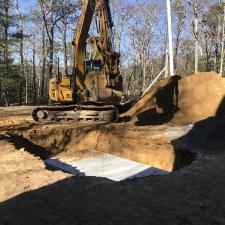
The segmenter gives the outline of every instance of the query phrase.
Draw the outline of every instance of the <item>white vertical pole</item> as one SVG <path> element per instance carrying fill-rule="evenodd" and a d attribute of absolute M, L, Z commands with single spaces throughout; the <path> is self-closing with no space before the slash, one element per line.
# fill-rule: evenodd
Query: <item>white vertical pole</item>
<path fill-rule="evenodd" d="M 170 0 L 167 0 L 167 7 L 168 23 L 168 31 L 169 47 L 169 54 L 170 70 L 170 76 L 176 75 L 174 73 L 174 67 L 173 50 L 173 45 L 172 28 L 171 11 L 171 4 Z"/>

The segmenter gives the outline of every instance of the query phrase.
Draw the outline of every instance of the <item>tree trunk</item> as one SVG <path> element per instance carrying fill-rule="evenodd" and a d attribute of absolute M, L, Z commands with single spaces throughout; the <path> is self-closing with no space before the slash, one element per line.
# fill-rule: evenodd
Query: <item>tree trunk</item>
<path fill-rule="evenodd" d="M 196 15 L 195 22 L 195 29 L 194 34 L 195 32 L 195 73 L 198 73 L 198 51 L 199 47 L 198 32 L 198 18 Z"/>
<path fill-rule="evenodd" d="M 8 42 L 8 38 L 9 20 L 9 0 L 4 0 L 5 19 L 4 30 L 5 39 L 4 58 L 5 70 L 4 87 L 4 98 L 6 107 L 10 106 L 9 105 L 8 92 L 8 87 L 9 69 L 9 55 Z"/>
<path fill-rule="evenodd" d="M 33 65 L 33 87 L 34 97 L 33 95 L 34 99 L 33 99 L 35 106 L 37 103 L 37 98 L 36 83 L 36 42 L 35 44 L 36 40 L 35 35 L 33 37 L 33 61 L 32 59 Z"/>
<path fill-rule="evenodd" d="M 53 16 L 52 14 L 51 21 L 50 33 L 49 42 L 50 42 L 49 45 L 50 43 L 49 50 L 49 78 L 50 80 L 53 76 L 53 69 L 54 53 L 54 27 Z"/>
<path fill-rule="evenodd" d="M 27 61 L 26 64 L 26 69 L 25 84 L 25 102 L 27 105 L 28 101 L 28 79 L 29 69 Z"/>
<path fill-rule="evenodd" d="M 177 74 L 178 59 L 178 52 L 180 44 L 180 41 L 181 29 L 180 29 L 177 34 L 176 37 L 175 49 L 174 58 L 174 63 L 175 73 Z"/>
<path fill-rule="evenodd" d="M 209 56 L 208 42 L 208 38 L 206 33 L 205 36 L 205 45 L 206 59 L 206 71 L 210 71 L 209 64 L 210 54 Z"/>
<path fill-rule="evenodd" d="M 65 71 L 65 75 L 68 76 L 68 61 L 67 46 L 67 35 L 66 37 L 67 31 L 67 23 L 65 17 L 63 20 L 63 38 L 64 54 L 64 63 Z"/>
<path fill-rule="evenodd" d="M 53 69 L 54 51 L 54 31 L 55 25 L 54 20 L 53 9 L 53 5 L 54 1 L 52 0 L 51 1 L 50 5 L 51 11 L 50 10 L 51 15 L 51 18 L 49 23 L 47 20 L 46 15 L 46 11 L 45 11 L 43 3 L 41 3 L 42 13 L 43 17 L 43 21 L 47 34 L 49 41 L 49 65 L 48 69 L 49 71 L 48 76 L 51 80 L 53 73 Z M 50 23 L 50 28 L 49 29 L 49 25 Z"/>
<path fill-rule="evenodd" d="M 142 69 L 143 73 L 143 77 L 142 88 L 142 93 L 144 93 L 146 89 L 146 57 L 145 53 L 144 53 Z"/>
<path fill-rule="evenodd" d="M 41 98 L 40 93 L 41 83 L 41 79 L 39 75 L 38 77 L 37 82 L 37 104 L 40 104 L 40 96 Z"/>
<path fill-rule="evenodd" d="M 54 54 L 54 45 L 53 40 L 50 41 L 49 56 L 49 78 L 50 80 L 53 76 L 53 68 Z"/>
<path fill-rule="evenodd" d="M 2 102 L 2 79 L 0 79 L 0 105 Z"/>
<path fill-rule="evenodd" d="M 19 100 L 18 102 L 20 106 L 22 103 L 23 87 L 24 70 L 24 61 L 23 44 L 24 46 L 23 40 L 24 42 L 23 35 L 23 23 L 21 14 L 19 10 L 19 0 L 16 0 L 16 10 L 19 21 L 20 37 L 20 68 L 21 74 L 20 78 L 19 95 Z"/>
<path fill-rule="evenodd" d="M 23 86 L 24 70 L 24 64 L 23 49 L 23 39 L 22 34 L 23 36 L 23 32 L 21 29 L 21 36 L 20 51 L 21 67 L 21 75 L 20 79 L 19 94 L 19 105 L 22 105 L 23 97 Z"/>
<path fill-rule="evenodd" d="M 130 91 L 131 87 L 130 89 L 131 85 L 131 81 L 133 76 L 133 71 L 130 75 L 128 72 L 129 76 L 128 74 L 127 88 L 127 91 L 126 92 L 127 96 L 130 96 Z"/>
<path fill-rule="evenodd" d="M 216 43 L 215 51 L 214 62 L 214 71 L 218 72 L 218 57 L 219 47 L 219 43 L 221 28 L 221 19 L 219 16 L 219 20 L 218 29 Z"/>
<path fill-rule="evenodd" d="M 42 29 L 42 66 L 41 81 L 41 97 L 44 98 L 45 96 L 45 78 L 46 62 L 46 52 L 45 37 L 45 31 L 44 22 L 43 20 Z"/>

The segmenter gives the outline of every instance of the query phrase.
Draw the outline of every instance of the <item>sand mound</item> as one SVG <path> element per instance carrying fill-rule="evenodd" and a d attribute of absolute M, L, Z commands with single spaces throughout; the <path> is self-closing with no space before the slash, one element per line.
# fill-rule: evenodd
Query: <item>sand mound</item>
<path fill-rule="evenodd" d="M 212 73 L 199 73 L 191 76 L 187 76 L 182 78 L 179 83 L 179 103 L 178 107 L 180 108 L 174 116 L 172 121 L 176 123 L 190 123 L 198 121 L 207 118 L 211 116 L 221 115 L 225 115 L 225 79 L 215 73 L 211 72 Z"/>
<path fill-rule="evenodd" d="M 185 76 L 180 79 L 175 79 L 171 78 L 160 82 L 145 95 L 143 99 L 134 105 L 125 115 L 137 120 L 139 124 L 154 124 L 168 122 L 175 124 L 188 124 L 214 116 L 225 115 L 225 79 L 220 77 L 219 75 L 213 72 L 203 72 L 188 76 Z"/>

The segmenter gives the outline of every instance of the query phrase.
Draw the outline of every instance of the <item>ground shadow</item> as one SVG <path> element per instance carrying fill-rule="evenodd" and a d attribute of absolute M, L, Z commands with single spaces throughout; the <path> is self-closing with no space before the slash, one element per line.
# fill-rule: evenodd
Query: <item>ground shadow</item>
<path fill-rule="evenodd" d="M 155 103 L 156 107 L 155 108 L 151 108 L 137 115 L 138 120 L 136 123 L 137 126 L 158 125 L 160 125 L 170 121 L 174 116 L 174 115 L 179 109 L 179 80 L 182 78 L 179 76 L 174 76 L 168 84 L 162 88 L 158 90 L 154 96 L 155 99 Z M 158 111 L 159 109 L 161 112 L 160 114 Z"/>
<path fill-rule="evenodd" d="M 118 106 L 119 112 L 119 114 L 122 114 L 126 112 L 132 108 L 135 104 L 135 102 L 136 104 L 138 100 L 134 99 L 127 101 L 126 103 Z"/>
<path fill-rule="evenodd" d="M 49 159 L 44 161 L 46 168 L 47 169 L 51 171 L 62 171 L 62 172 L 74 175 L 84 176 L 87 175 L 83 172 L 82 172 L 76 167 L 67 163 L 63 162 L 62 163 L 59 159 L 55 159 L 55 158 L 53 159 Z"/>
<path fill-rule="evenodd" d="M 32 142 L 22 137 L 24 136 L 20 135 L 19 135 L 8 132 L 7 137 L 6 136 L 7 141 L 8 141 L 14 145 L 17 150 L 24 149 L 26 151 L 27 151 L 35 156 L 37 156 L 39 157 L 43 160 L 45 160 L 49 158 L 51 154 L 48 152 L 47 152 L 45 148 L 40 146 L 40 145 L 35 144 Z"/>
<path fill-rule="evenodd" d="M 155 107 L 151 109 L 147 110 L 144 112 L 137 115 L 138 121 L 135 122 L 135 125 L 138 126 L 142 126 L 157 125 L 161 125 L 168 122 L 169 121 L 173 119 L 174 113 L 158 113 Z"/>
<path fill-rule="evenodd" d="M 186 167 L 190 166 L 196 158 L 196 154 L 191 152 L 190 150 L 183 150 L 174 148 L 176 149 L 174 149 L 175 153 L 175 158 L 173 166 L 173 172 L 174 172 L 183 168 Z"/>
<path fill-rule="evenodd" d="M 219 106 L 216 113 L 217 116 L 225 116 L 225 97 L 224 97 Z"/>
<path fill-rule="evenodd" d="M 191 130 L 185 135 L 172 141 L 171 142 L 174 147 L 174 149 L 180 149 L 187 150 L 198 153 L 198 152 L 205 153 L 210 153 L 214 154 L 216 152 L 224 152 L 225 150 L 225 116 L 219 116 L 215 117 L 210 117 L 204 120 L 198 122 L 194 124 Z"/>

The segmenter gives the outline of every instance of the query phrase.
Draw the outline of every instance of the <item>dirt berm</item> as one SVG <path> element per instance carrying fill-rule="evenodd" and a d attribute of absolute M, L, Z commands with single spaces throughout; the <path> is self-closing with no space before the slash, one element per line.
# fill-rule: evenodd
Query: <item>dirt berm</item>
<path fill-rule="evenodd" d="M 177 76 L 160 81 L 157 85 L 149 90 L 142 99 L 138 102 L 128 111 L 121 116 L 124 117 L 129 117 L 139 125 L 161 124 L 168 122 L 178 125 L 183 125 L 193 123 L 207 118 L 213 116 L 225 115 L 225 79 L 214 72 L 202 72 L 192 75 L 180 77 Z"/>

